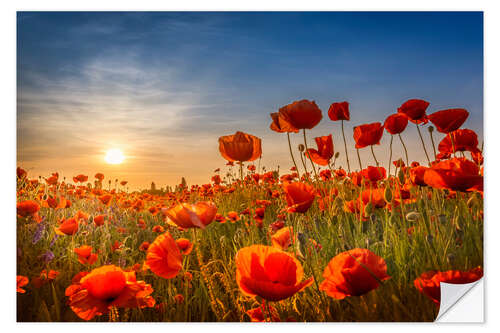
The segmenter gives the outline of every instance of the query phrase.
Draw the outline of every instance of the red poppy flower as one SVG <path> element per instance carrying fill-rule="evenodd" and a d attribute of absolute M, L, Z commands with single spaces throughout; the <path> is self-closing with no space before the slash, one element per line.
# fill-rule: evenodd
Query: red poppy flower
<path fill-rule="evenodd" d="M 51 177 L 47 178 L 46 181 L 48 185 L 53 185 L 57 184 L 58 180 L 58 176 L 59 176 L 57 172 L 56 173 L 52 173 Z"/>
<path fill-rule="evenodd" d="M 21 167 L 17 167 L 16 172 L 17 178 L 22 179 L 22 178 L 26 178 L 27 174 L 27 172 L 23 169 Z"/>
<path fill-rule="evenodd" d="M 79 175 L 78 175 L 74 177 L 73 176 L 73 181 L 76 183 L 82 183 L 88 180 L 88 176 L 86 176 L 82 174 L 81 174 Z"/>
<path fill-rule="evenodd" d="M 477 164 L 464 158 L 453 158 L 453 159 L 442 161 L 433 165 L 425 171 L 424 180 L 426 184 L 432 187 L 442 189 L 447 189 L 455 191 L 467 191 L 474 190 L 483 191 L 483 177 L 479 173 L 479 168 Z"/>
<path fill-rule="evenodd" d="M 163 214 L 168 217 L 167 223 L 178 226 L 182 228 L 199 228 L 203 229 L 213 221 L 217 212 L 217 208 L 213 202 L 205 201 L 200 201 L 195 204 L 181 203 L 169 209 L 162 209 Z"/>
<path fill-rule="evenodd" d="M 477 134 L 473 131 L 469 129 L 459 129 L 445 136 L 438 146 L 438 149 L 440 153 L 445 155 L 453 153 L 453 148 L 454 146 L 455 152 L 464 151 L 476 152 L 480 149 L 477 148 L 478 144 L 478 139 Z M 453 145 L 450 138 L 450 134 L 453 139 Z"/>
<path fill-rule="evenodd" d="M 286 194 L 286 199 L 288 207 L 288 211 L 291 212 L 305 213 L 309 209 L 313 202 L 315 197 L 316 193 L 315 189 L 311 186 L 301 182 L 293 182 L 295 183 L 286 184 L 283 188 Z"/>
<path fill-rule="evenodd" d="M 425 173 L 428 168 L 424 166 L 416 166 L 418 167 L 411 168 L 410 171 L 410 177 L 412 184 L 422 186 L 428 186 L 425 182 L 424 177 Z"/>
<path fill-rule="evenodd" d="M 102 182 L 102 181 L 104 178 L 104 174 L 100 173 L 96 173 L 95 176 L 95 177 L 97 180 Z"/>
<path fill-rule="evenodd" d="M 471 152 L 471 156 L 473 160 L 476 164 L 482 165 L 484 161 L 484 158 L 481 151 L 479 150 L 478 150 L 474 152 Z"/>
<path fill-rule="evenodd" d="M 308 149 L 307 151 L 313 162 L 319 165 L 325 166 L 329 164 L 330 159 L 334 156 L 334 150 L 332 136 L 331 134 L 327 136 L 317 137 L 315 139 L 318 149 Z"/>
<path fill-rule="evenodd" d="M 362 170 L 361 173 L 363 177 L 376 185 L 376 182 L 380 180 L 385 179 L 386 175 L 386 171 L 384 167 L 380 167 L 368 166 L 368 167 Z"/>
<path fill-rule="evenodd" d="M 408 122 L 408 117 L 403 113 L 397 113 L 391 115 L 387 118 L 386 119 L 384 123 L 384 127 L 390 134 L 395 135 L 400 133 L 404 131 L 407 126 Z"/>
<path fill-rule="evenodd" d="M 106 215 L 98 215 L 93 218 L 93 222 L 94 222 L 96 226 L 102 226 L 104 224 Z"/>
<path fill-rule="evenodd" d="M 66 290 L 65 294 L 69 299 L 69 305 L 78 317 L 85 320 L 89 320 L 96 316 L 108 313 L 111 307 L 126 308 L 136 308 L 153 307 L 155 303 L 154 298 L 149 296 L 153 291 L 151 285 L 147 284 L 143 281 L 136 281 L 135 272 L 125 272 L 120 268 L 113 265 L 107 265 L 95 269 L 81 278 L 78 282 L 69 286 Z"/>
<path fill-rule="evenodd" d="M 123 186 L 124 186 L 129 182 L 127 181 L 122 181 L 119 183 Z"/>
<path fill-rule="evenodd" d="M 286 250 L 292 243 L 295 240 L 292 240 L 293 232 L 293 228 L 291 227 L 286 227 L 279 229 L 271 238 L 272 244 L 273 246 L 282 250 Z"/>
<path fill-rule="evenodd" d="M 152 229 L 153 232 L 158 233 L 163 233 L 164 231 L 164 230 L 163 226 L 159 225 L 155 225 Z"/>
<path fill-rule="evenodd" d="M 428 121 L 426 111 L 429 105 L 429 102 L 423 100 L 417 99 L 410 99 L 402 104 L 398 109 L 398 113 L 403 113 L 407 116 L 409 120 L 417 124 L 422 123 L 427 123 Z"/>
<path fill-rule="evenodd" d="M 176 243 L 183 255 L 189 255 L 191 252 L 193 248 L 193 243 L 189 240 L 185 238 L 180 238 L 176 240 Z"/>
<path fill-rule="evenodd" d="M 366 124 L 355 127 L 353 136 L 356 143 L 355 148 L 363 148 L 371 145 L 380 144 L 380 140 L 382 137 L 384 128 L 380 122 L 375 122 L 377 123 Z"/>
<path fill-rule="evenodd" d="M 401 158 L 397 160 L 392 162 L 394 166 L 395 165 L 398 169 L 399 168 L 405 167 L 405 163 Z"/>
<path fill-rule="evenodd" d="M 428 116 L 428 118 L 436 127 L 437 131 L 447 134 L 456 130 L 459 129 L 468 117 L 470 113 L 464 109 L 448 109 L 439 111 L 438 111 Z"/>
<path fill-rule="evenodd" d="M 384 189 L 382 188 L 377 188 L 375 189 L 369 189 L 363 190 L 363 191 L 360 196 L 361 199 L 364 205 L 366 205 L 370 202 L 374 207 L 375 208 L 383 208 L 386 204 L 386 202 L 384 198 Z"/>
<path fill-rule="evenodd" d="M 74 218 L 69 218 L 71 219 L 62 219 L 61 223 L 58 227 L 54 227 L 56 234 L 61 235 L 73 235 L 78 231 L 79 225 L 78 221 Z"/>
<path fill-rule="evenodd" d="M 31 216 L 35 216 L 40 209 L 40 207 L 38 203 L 32 200 L 28 200 L 26 201 L 18 202 L 16 205 L 17 211 L 17 215 L 24 217 Z"/>
<path fill-rule="evenodd" d="M 352 250 L 341 253 L 333 258 L 326 267 L 323 273 L 324 280 L 320 286 L 320 290 L 324 291 L 330 296 L 336 299 L 343 299 L 348 296 L 359 296 L 365 294 L 379 286 L 380 281 L 385 281 L 391 277 L 387 274 L 387 267 L 384 259 L 378 256 L 369 250 L 356 248 Z"/>
<path fill-rule="evenodd" d="M 240 249 L 237 253 L 235 259 L 236 267 L 236 280 L 241 292 L 247 296 L 259 296 L 268 301 L 279 301 L 288 298 L 310 286 L 313 282 L 313 277 L 303 281 L 303 268 L 299 261 L 292 255 L 273 247 L 262 245 L 253 245 Z"/>
<path fill-rule="evenodd" d="M 26 291 L 21 288 L 29 283 L 29 281 L 28 277 L 20 275 L 17 275 L 16 278 L 16 291 L 20 293 L 25 293 Z"/>
<path fill-rule="evenodd" d="M 41 271 L 39 276 L 38 277 L 34 277 L 32 280 L 33 285 L 37 288 L 40 288 L 46 284 L 55 280 L 59 274 L 59 271 L 51 270 L 48 271 L 48 273 L 45 269 Z"/>
<path fill-rule="evenodd" d="M 177 244 L 168 231 L 157 237 L 148 249 L 145 263 L 150 270 L 157 275 L 166 279 L 174 278 L 178 274 L 182 267 L 182 255 Z"/>
<path fill-rule="evenodd" d="M 49 196 L 46 201 L 42 201 L 42 207 L 50 208 L 55 209 L 62 209 L 66 208 L 67 204 L 67 200 L 62 196 L 58 197 L 60 198 Z"/>
<path fill-rule="evenodd" d="M 280 119 L 279 114 L 279 112 L 275 112 L 270 114 L 271 118 L 272 118 L 272 122 L 270 126 L 270 129 L 276 132 L 282 133 L 287 132 L 293 132 L 298 133 L 299 129 L 296 128 L 284 119 Z"/>
<path fill-rule="evenodd" d="M 445 272 L 435 271 L 429 271 L 424 273 L 418 278 L 414 280 L 414 284 L 417 289 L 432 300 L 436 305 L 440 305 L 440 298 L 441 294 L 440 287 L 441 282 L 453 284 L 464 284 L 471 283 L 478 280 L 483 276 L 483 272 L 482 268 L 478 267 L 467 271 L 450 270 Z"/>
<path fill-rule="evenodd" d="M 150 245 L 150 243 L 146 241 L 145 241 L 139 246 L 139 250 L 142 251 L 147 251 Z"/>
<path fill-rule="evenodd" d="M 74 249 L 74 251 L 78 256 L 78 261 L 82 264 L 86 264 L 90 265 L 94 264 L 97 260 L 98 259 L 98 255 L 96 253 L 92 253 L 92 247 L 87 245 L 83 245 L 83 246 Z"/>
<path fill-rule="evenodd" d="M 269 321 L 276 322 L 280 322 L 280 318 L 278 313 L 276 309 L 270 305 L 266 305 L 262 305 L 257 307 L 246 311 L 246 313 L 250 318 L 252 322 L 266 322 L 264 321 L 271 322 Z M 266 316 L 265 317 L 262 308 L 265 307 Z M 269 317 L 270 314 L 270 319 Z"/>
<path fill-rule="evenodd" d="M 240 217 L 238 213 L 234 211 L 231 211 L 227 213 L 227 217 L 230 222 L 234 223 L 240 220 Z"/>
<path fill-rule="evenodd" d="M 345 102 L 336 103 L 332 103 L 329 108 L 328 113 L 329 118 L 333 121 L 344 120 L 350 121 L 349 104 L 347 101 L 343 101 Z"/>
<path fill-rule="evenodd" d="M 297 132 L 293 129 L 312 129 L 322 120 L 322 113 L 321 111 L 314 101 L 310 101 L 303 99 L 305 100 L 296 101 L 279 109 L 278 115 L 278 119 L 281 129 L 290 132 Z"/>
<path fill-rule="evenodd" d="M 238 161 L 242 162 L 247 161 L 251 161 L 255 160 L 260 157 L 262 153 L 261 146 L 261 139 L 252 135 L 237 131 L 234 135 L 223 136 L 219 138 L 219 150 L 223 158 L 229 161 Z"/>
<path fill-rule="evenodd" d="M 112 196 L 113 195 L 107 194 L 103 195 L 98 197 L 98 198 L 104 205 L 109 206 L 111 202 Z"/>

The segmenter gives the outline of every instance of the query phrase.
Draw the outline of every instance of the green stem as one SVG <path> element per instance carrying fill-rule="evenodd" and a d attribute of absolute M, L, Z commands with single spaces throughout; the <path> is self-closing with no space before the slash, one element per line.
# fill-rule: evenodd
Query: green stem
<path fill-rule="evenodd" d="M 303 132 L 304 142 L 306 150 L 306 154 L 309 158 L 310 161 L 316 178 L 318 178 L 318 177 L 314 163 L 311 158 L 308 152 L 308 147 L 306 137 L 305 129 L 303 129 Z"/>
<path fill-rule="evenodd" d="M 430 159 L 427 152 L 423 138 L 420 130 L 420 126 L 417 124 L 416 123 L 417 130 L 421 141 L 423 146 L 424 152 L 426 156 L 429 165 L 430 167 Z"/>
<path fill-rule="evenodd" d="M 348 154 L 346 140 L 344 132 L 344 120 L 341 120 L 342 133 L 343 137 L 345 150 L 346 157 L 348 169 L 349 174 L 351 172 L 349 159 Z"/>
<path fill-rule="evenodd" d="M 361 160 L 359 152 L 359 150 L 360 149 L 356 148 L 357 152 L 358 160 L 360 168 L 360 171 L 363 169 L 362 166 Z"/>
<path fill-rule="evenodd" d="M 292 150 L 290 139 L 290 135 L 288 131 L 287 134 L 287 136 L 289 148 L 291 157 L 297 172 L 299 180 L 300 180 L 300 175 L 298 167 L 294 158 L 294 156 Z"/>
<path fill-rule="evenodd" d="M 239 162 L 240 166 L 240 172 L 241 184 L 243 187 L 243 162 Z"/>
<path fill-rule="evenodd" d="M 456 157 L 456 153 L 455 146 L 454 142 L 453 137 L 450 132 L 449 134 L 448 132 L 448 135 L 450 138 L 452 146 L 453 153 L 454 157 Z"/>
<path fill-rule="evenodd" d="M 370 145 L 371 150 L 373 158 L 374 158 L 375 162 L 377 167 L 379 167 L 379 163 L 376 157 L 373 149 L 373 145 Z"/>
<path fill-rule="evenodd" d="M 433 135 L 431 130 L 429 133 L 430 133 L 430 136 L 432 144 L 435 161 L 437 158 L 436 150 L 435 146 L 435 143 L 433 139 Z"/>
<path fill-rule="evenodd" d="M 390 146 L 390 155 L 388 167 L 388 177 L 390 177 L 391 172 L 392 152 L 393 154 L 392 149 L 393 139 L 393 135 L 391 135 Z"/>
<path fill-rule="evenodd" d="M 306 165 L 303 157 L 303 153 L 301 152 L 299 152 L 301 160 L 302 163 L 305 170 L 305 171 L 306 177 L 308 173 Z M 300 181 L 300 178 L 299 179 Z"/>
<path fill-rule="evenodd" d="M 409 161 L 407 149 L 405 144 L 400 134 L 398 134 L 400 140 L 405 152 L 406 161 L 406 165 L 409 166 Z"/>

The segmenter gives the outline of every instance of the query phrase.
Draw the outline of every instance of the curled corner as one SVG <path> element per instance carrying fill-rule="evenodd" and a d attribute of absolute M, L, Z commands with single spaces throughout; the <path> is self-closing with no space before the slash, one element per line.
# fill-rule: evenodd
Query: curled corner
<path fill-rule="evenodd" d="M 465 284 L 452 284 L 441 282 L 440 285 L 441 299 L 439 312 L 435 322 L 484 322 L 484 313 L 483 309 L 484 301 L 484 285 L 483 278 L 482 278 L 474 282 Z"/>

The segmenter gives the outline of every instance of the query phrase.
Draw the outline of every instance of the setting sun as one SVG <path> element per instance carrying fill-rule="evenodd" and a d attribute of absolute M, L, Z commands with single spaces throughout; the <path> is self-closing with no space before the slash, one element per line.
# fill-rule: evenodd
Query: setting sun
<path fill-rule="evenodd" d="M 122 151 L 118 149 L 111 149 L 106 152 L 105 161 L 109 164 L 121 164 L 124 160 L 125 157 L 124 156 Z"/>

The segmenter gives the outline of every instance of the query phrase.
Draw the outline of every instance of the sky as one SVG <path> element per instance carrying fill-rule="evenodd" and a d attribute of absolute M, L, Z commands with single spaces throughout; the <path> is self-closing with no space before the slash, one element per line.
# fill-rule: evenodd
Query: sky
<path fill-rule="evenodd" d="M 471 114 L 463 126 L 477 131 L 481 145 L 483 133 L 483 16 L 481 12 L 97 12 L 17 12 L 17 164 L 28 171 L 30 177 L 47 176 L 56 171 L 68 178 L 82 173 L 91 176 L 102 171 L 107 179 L 128 180 L 132 189 L 147 188 L 153 180 L 158 187 L 178 184 L 183 176 L 189 185 L 208 183 L 216 168 L 227 170 L 218 149 L 218 137 L 243 131 L 262 138 L 262 166 L 287 170 L 292 166 L 286 135 L 271 131 L 269 114 L 294 101 L 303 99 L 314 100 L 324 113 L 320 125 L 307 132 L 310 147 L 314 137 L 332 134 L 336 151 L 341 153 L 336 165 L 346 167 L 340 123 L 330 121 L 326 113 L 332 102 L 349 101 L 352 120 L 344 124 L 352 169 L 358 165 L 352 135 L 354 126 L 384 120 L 409 98 L 420 98 L 431 102 L 427 113 L 458 107 L 467 109 Z M 414 123 L 402 134 L 409 149 L 410 160 L 426 161 Z M 389 135 L 385 133 L 380 145 L 374 148 L 381 165 L 387 168 Z M 103 160 L 106 150 L 120 148 L 126 157 L 122 164 L 110 165 Z M 370 149 L 360 150 L 364 165 L 374 164 Z M 398 141 L 394 141 L 394 158 L 403 157 L 403 152 Z M 302 134 L 292 134 L 292 143 L 295 148 L 302 140 Z M 422 129 L 428 150 L 432 151 L 427 130 Z M 436 142 L 444 136 L 436 132 Z"/>

